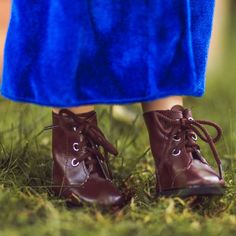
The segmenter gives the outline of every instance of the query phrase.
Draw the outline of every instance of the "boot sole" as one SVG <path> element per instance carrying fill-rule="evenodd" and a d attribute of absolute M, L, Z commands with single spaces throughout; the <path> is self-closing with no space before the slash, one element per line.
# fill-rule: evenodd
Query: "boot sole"
<path fill-rule="evenodd" d="M 107 205 L 100 203 L 91 203 L 79 198 L 79 197 L 72 193 L 71 195 L 67 197 L 63 196 L 63 192 L 60 193 L 62 194 L 58 194 L 58 191 L 55 191 L 55 187 L 54 190 L 52 190 L 55 196 L 61 199 L 64 199 L 66 204 L 67 208 L 71 209 L 75 208 L 88 207 L 94 206 L 92 207 L 98 207 L 107 211 L 111 211 L 114 212 L 121 209 L 130 202 L 131 198 L 130 198 L 123 196 L 123 201 L 113 205 Z"/>
<path fill-rule="evenodd" d="M 202 196 L 207 196 L 220 195 L 224 195 L 226 191 L 226 187 L 220 186 L 190 186 L 187 188 L 175 189 L 160 191 L 162 192 L 157 192 L 157 196 L 160 197 L 166 197 L 175 196 L 183 198 L 191 196 L 201 195 Z"/>

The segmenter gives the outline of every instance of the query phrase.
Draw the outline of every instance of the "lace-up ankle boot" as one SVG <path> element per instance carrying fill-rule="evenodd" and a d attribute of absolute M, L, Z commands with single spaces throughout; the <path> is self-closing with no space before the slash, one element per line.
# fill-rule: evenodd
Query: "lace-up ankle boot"
<path fill-rule="evenodd" d="M 168 110 L 159 110 L 147 112 L 143 114 L 149 135 L 151 150 L 155 161 L 157 184 L 157 194 L 160 196 L 165 196 L 176 195 L 181 197 L 185 197 L 193 195 L 220 195 L 224 193 L 225 185 L 222 174 L 221 162 L 214 143 L 218 141 L 221 135 L 221 128 L 216 124 L 212 122 L 203 120 L 194 120 L 190 109 L 186 109 L 181 106 L 177 105 Z M 197 143 L 197 137 L 209 144 L 218 167 L 219 173 L 216 173 L 203 156 Z M 211 137 L 206 128 L 206 126 L 210 126 L 217 130 L 217 134 L 215 137 Z"/>
<path fill-rule="evenodd" d="M 70 203 L 77 205 L 84 203 L 90 203 L 105 206 L 119 207 L 123 205 L 125 199 L 112 182 L 112 176 L 108 160 L 108 153 L 115 155 L 117 155 L 117 151 L 106 139 L 102 132 L 97 125 L 96 112 L 94 111 L 77 115 L 66 109 L 62 109 L 58 114 L 52 113 L 53 123 L 51 127 L 53 130 L 52 144 L 53 156 L 53 190 L 57 196 L 64 198 Z M 105 150 L 102 152 L 101 147 Z"/>

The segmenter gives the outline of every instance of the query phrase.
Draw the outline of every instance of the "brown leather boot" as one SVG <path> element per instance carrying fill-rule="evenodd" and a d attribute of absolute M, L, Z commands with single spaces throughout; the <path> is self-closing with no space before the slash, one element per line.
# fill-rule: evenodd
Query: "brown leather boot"
<path fill-rule="evenodd" d="M 112 177 L 108 161 L 108 153 L 115 155 L 117 155 L 117 151 L 106 139 L 97 125 L 96 112 L 94 111 L 77 115 L 67 109 L 63 109 L 57 114 L 53 113 L 53 126 L 51 127 L 53 130 L 52 146 L 53 154 L 53 189 L 56 195 L 64 198 L 69 202 L 77 205 L 83 203 L 92 203 L 104 206 L 109 206 L 119 207 L 123 205 L 125 199 L 112 182 Z M 100 150 L 101 147 L 105 150 L 103 155 Z"/>
<path fill-rule="evenodd" d="M 192 195 L 219 195 L 223 194 L 225 185 L 222 174 L 221 162 L 217 153 L 214 143 L 219 140 L 222 132 L 220 127 L 213 122 L 202 120 L 194 120 L 190 110 L 177 105 L 170 110 L 159 110 L 147 112 L 143 114 L 149 134 L 151 149 L 155 161 L 157 184 L 157 194 L 161 196 L 178 195 L 176 196 L 186 197 Z M 198 137 L 209 144 L 219 169 L 219 174 L 216 173 L 209 165 L 202 155 L 198 144 L 196 142 Z M 204 126 L 207 125 L 215 128 L 217 132 L 216 137 L 212 138 Z"/>

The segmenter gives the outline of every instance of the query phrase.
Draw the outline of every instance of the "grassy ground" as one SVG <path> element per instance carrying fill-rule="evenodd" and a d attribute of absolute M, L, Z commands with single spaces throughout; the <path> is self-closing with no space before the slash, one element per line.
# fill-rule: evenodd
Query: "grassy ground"
<path fill-rule="evenodd" d="M 94 207 L 69 210 L 62 201 L 53 196 L 49 187 L 51 183 L 50 174 L 51 170 L 50 139 L 50 132 L 46 132 L 36 138 L 36 134 L 45 126 L 51 123 L 49 109 L 23 104 L 17 104 L 4 100 L 0 100 L 0 115 L 1 119 L 0 126 L 0 235 L 78 235 L 82 236 L 99 235 L 143 235 L 211 235 L 236 235 L 236 201 L 235 194 L 236 188 L 235 184 L 236 136 L 235 130 L 236 126 L 236 106 L 234 100 L 234 72 L 233 63 L 228 63 L 224 70 L 208 80 L 207 93 L 205 97 L 200 99 L 186 99 L 186 104 L 192 108 L 196 118 L 214 120 L 224 128 L 224 137 L 217 146 L 221 156 L 225 172 L 225 178 L 229 187 L 227 194 L 221 198 L 190 198 L 183 200 L 178 198 L 156 199 L 154 195 L 154 169 L 151 154 L 148 150 L 148 142 L 147 135 L 144 125 L 140 108 L 135 106 L 130 107 L 137 115 L 137 119 L 129 122 L 123 122 L 115 118 L 107 107 L 99 106 L 98 113 L 100 118 L 100 125 L 106 134 L 117 146 L 120 152 L 119 156 L 112 160 L 117 184 L 122 186 L 122 180 L 126 179 L 129 186 L 135 189 L 136 194 L 128 206 L 115 214 L 106 213 Z M 210 163 L 214 164 L 213 158 L 207 146 L 203 144 L 203 150 Z"/>

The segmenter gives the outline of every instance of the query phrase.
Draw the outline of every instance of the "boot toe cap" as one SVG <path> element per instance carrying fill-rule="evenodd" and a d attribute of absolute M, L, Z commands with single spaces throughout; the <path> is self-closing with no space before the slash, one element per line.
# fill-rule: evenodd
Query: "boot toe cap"
<path fill-rule="evenodd" d="M 75 188 L 70 189 L 73 193 L 75 195 L 81 200 L 89 203 L 101 205 L 106 206 L 120 206 L 124 204 L 125 199 L 124 197 L 118 190 L 111 181 L 105 179 L 99 178 L 94 178 L 90 177 L 88 181 L 83 185 L 81 187 Z"/>

